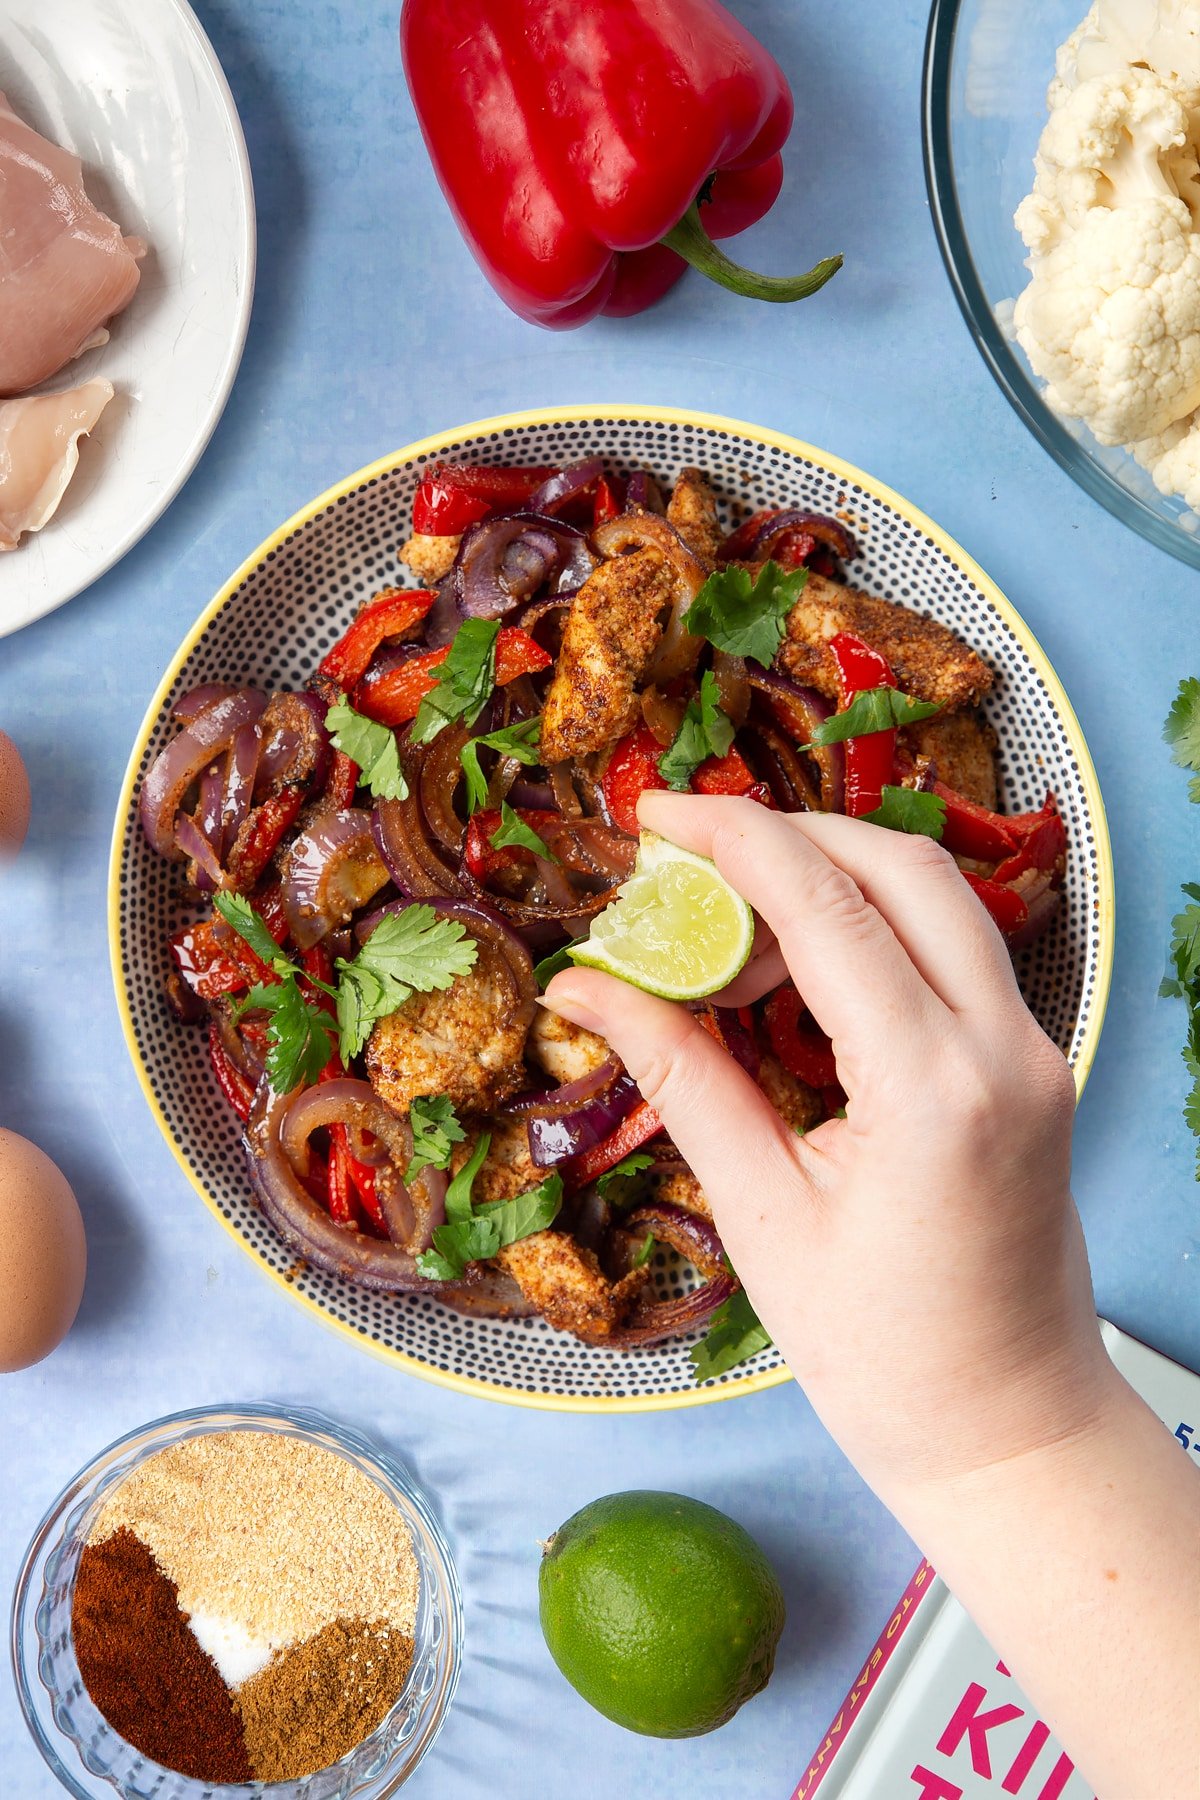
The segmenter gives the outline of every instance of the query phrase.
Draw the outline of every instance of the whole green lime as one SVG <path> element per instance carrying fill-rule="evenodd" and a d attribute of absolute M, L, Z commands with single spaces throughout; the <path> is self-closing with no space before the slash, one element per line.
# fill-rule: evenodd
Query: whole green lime
<path fill-rule="evenodd" d="M 736 1522 L 705 1503 L 674 1493 L 638 1490 L 601 1497 L 572 1516 L 547 1543 L 539 1573 L 540 1621 L 549 1650 L 563 1675 L 594 1708 L 629 1730 L 665 1738 L 699 1735 L 719 1727 L 768 1682 L 784 1620 L 784 1598 L 775 1572 L 755 1540 Z"/>

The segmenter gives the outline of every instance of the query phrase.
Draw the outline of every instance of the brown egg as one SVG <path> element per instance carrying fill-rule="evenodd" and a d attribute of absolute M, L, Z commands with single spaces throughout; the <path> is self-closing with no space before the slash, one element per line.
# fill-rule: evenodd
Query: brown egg
<path fill-rule="evenodd" d="M 15 856 L 23 843 L 29 826 L 31 806 L 30 784 L 25 766 L 17 747 L 4 732 L 0 729 L 0 858 Z"/>
<path fill-rule="evenodd" d="M 35 1364 L 51 1353 L 67 1334 L 75 1318 L 82 1296 L 86 1267 L 86 1242 L 82 1218 L 73 1192 L 58 1168 L 38 1147 L 11 1131 L 0 1127 L 0 1371 L 9 1372 Z"/>

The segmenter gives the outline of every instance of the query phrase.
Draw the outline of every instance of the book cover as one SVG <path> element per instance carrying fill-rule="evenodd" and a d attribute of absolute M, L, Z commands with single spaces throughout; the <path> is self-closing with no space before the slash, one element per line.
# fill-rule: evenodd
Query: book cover
<path fill-rule="evenodd" d="M 800 1779 L 792 1800 L 932 1800 L 1095 1800 L 1095 1796 L 990 1646 L 927 1562 L 921 1562 Z M 1200 1456 L 1200 1377 L 1105 1322 L 1101 1330 L 1112 1361 L 1176 1437 L 1183 1453 Z"/>

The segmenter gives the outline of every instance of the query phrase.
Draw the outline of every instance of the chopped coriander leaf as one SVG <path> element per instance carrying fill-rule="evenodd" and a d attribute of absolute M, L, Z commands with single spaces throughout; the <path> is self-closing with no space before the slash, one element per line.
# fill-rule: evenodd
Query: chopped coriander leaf
<path fill-rule="evenodd" d="M 223 891 L 214 898 L 214 909 L 220 916 L 247 944 L 259 959 L 280 974 L 297 973 L 296 968 L 284 955 L 265 923 L 243 894 Z"/>
<path fill-rule="evenodd" d="M 460 719 L 471 725 L 477 718 L 495 688 L 495 650 L 500 628 L 499 620 L 468 618 L 459 626 L 445 659 L 432 670 L 433 688 L 422 698 L 410 732 L 410 740 L 414 745 L 429 742 L 447 725 Z"/>
<path fill-rule="evenodd" d="M 652 1154 L 636 1150 L 600 1176 L 596 1184 L 600 1195 L 612 1204 L 625 1205 L 635 1198 L 640 1184 L 636 1184 L 634 1178 L 654 1165 L 656 1159 Z"/>
<path fill-rule="evenodd" d="M 538 962 L 534 967 L 535 979 L 543 992 L 555 975 L 574 966 L 567 946 L 563 946 Z"/>
<path fill-rule="evenodd" d="M 650 1259 L 656 1247 L 656 1241 L 652 1232 L 648 1232 L 631 1265 L 631 1269 L 638 1269 L 644 1266 Z"/>
<path fill-rule="evenodd" d="M 400 800 L 407 798 L 409 789 L 401 767 L 396 736 L 392 729 L 359 713 L 343 700 L 328 709 L 325 721 L 333 746 L 360 767 L 360 782 L 377 798 Z"/>
<path fill-rule="evenodd" d="M 786 573 L 773 561 L 768 560 L 752 583 L 749 571 L 732 565 L 709 576 L 683 618 L 688 629 L 729 654 L 752 658 L 769 668 L 784 636 L 786 620 L 807 581 L 808 571 L 802 568 Z"/>
<path fill-rule="evenodd" d="M 939 841 L 943 836 L 946 802 L 935 794 L 922 792 L 897 785 L 884 784 L 881 790 L 881 806 L 863 815 L 867 820 L 891 830 L 916 835 L 924 835 Z"/>
<path fill-rule="evenodd" d="M 508 1200 L 486 1204 L 482 1210 L 482 1216 L 497 1223 L 500 1234 L 500 1248 L 506 1247 L 550 1226 L 558 1216 L 563 1198 L 563 1181 L 558 1171 L 553 1171 L 536 1187 Z"/>
<path fill-rule="evenodd" d="M 507 801 L 501 801 L 501 823 L 492 833 L 489 840 L 494 848 L 518 847 L 530 850 L 534 854 L 548 861 L 557 863 L 559 859 L 554 855 L 544 841 L 516 812 Z"/>
<path fill-rule="evenodd" d="M 699 696 L 688 703 L 683 719 L 672 743 L 659 759 L 658 771 L 671 789 L 687 792 L 693 774 L 708 758 L 725 756 L 733 743 L 734 724 L 720 706 L 720 687 L 711 671 L 704 671 Z"/>
<path fill-rule="evenodd" d="M 450 1096 L 444 1094 L 438 1096 L 418 1097 L 411 1101 L 409 1119 L 413 1142 L 413 1154 L 404 1175 L 405 1183 L 411 1183 L 424 1167 L 433 1166 L 443 1170 L 449 1169 L 454 1144 L 465 1140 L 465 1132 L 456 1117 Z"/>
<path fill-rule="evenodd" d="M 1188 990 L 1200 975 L 1200 886 L 1188 883 L 1182 891 L 1192 903 L 1173 919 L 1169 960 L 1175 971 L 1174 976 L 1165 977 L 1159 991 L 1162 997 L 1185 998 Z"/>
<path fill-rule="evenodd" d="M 537 764 L 540 751 L 541 718 L 534 717 L 493 732 L 469 739 L 461 748 L 460 757 L 466 780 L 468 812 L 473 813 L 488 800 L 488 783 L 479 764 L 479 750 L 485 747 L 493 749 L 502 757 L 514 758 L 525 766 Z"/>
<path fill-rule="evenodd" d="M 835 713 L 814 729 L 810 746 L 823 747 L 850 739 L 904 726 L 929 718 L 942 710 L 940 704 L 918 701 L 890 686 L 861 690 L 845 710 Z"/>
<path fill-rule="evenodd" d="M 1171 748 L 1173 760 L 1180 766 L 1200 774 L 1200 678 L 1193 676 L 1182 681 L 1163 728 L 1163 738 Z M 1191 798 L 1196 801 L 1200 796 L 1197 784 L 1191 785 Z"/>
<path fill-rule="evenodd" d="M 477 960 L 477 945 L 458 920 L 439 916 L 429 905 L 417 904 L 384 916 L 353 962 L 338 958 L 338 1013 L 342 1061 L 347 1062 L 361 1051 L 375 1021 L 397 1011 L 414 993 L 450 988 L 455 978 L 468 972 Z"/>
<path fill-rule="evenodd" d="M 562 1177 L 553 1171 L 537 1187 L 508 1200 L 472 1207 L 469 1191 L 491 1141 L 485 1133 L 471 1159 L 447 1191 L 447 1223 L 433 1232 L 433 1250 L 424 1252 L 416 1258 L 419 1270 L 428 1278 L 442 1280 L 461 1278 L 469 1262 L 489 1258 L 505 1247 L 548 1227 L 558 1215 L 563 1197 Z"/>
<path fill-rule="evenodd" d="M 298 1086 L 310 1086 L 315 1082 L 333 1055 L 334 1020 L 326 1011 L 306 1000 L 294 979 L 286 979 L 274 984 L 257 984 L 237 1003 L 235 1018 L 248 1011 L 267 1012 L 268 1047 L 265 1058 L 265 1069 L 271 1089 L 278 1094 L 289 1093 Z"/>
<path fill-rule="evenodd" d="M 455 1222 L 472 1217 L 472 1189 L 474 1180 L 487 1156 L 491 1141 L 491 1133 L 482 1133 L 468 1160 L 453 1178 L 448 1187 L 445 1202 L 447 1218 Z"/>
<path fill-rule="evenodd" d="M 771 1343 L 770 1335 L 762 1325 L 744 1289 L 740 1289 L 713 1312 L 706 1337 L 689 1351 L 696 1381 L 703 1382 L 725 1373 Z"/>

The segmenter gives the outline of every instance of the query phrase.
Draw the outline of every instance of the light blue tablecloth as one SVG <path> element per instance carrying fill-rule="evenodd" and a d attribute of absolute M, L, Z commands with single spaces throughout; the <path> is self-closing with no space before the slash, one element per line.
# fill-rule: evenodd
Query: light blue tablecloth
<path fill-rule="evenodd" d="M 375 1433 L 403 1454 L 439 1499 L 465 1586 L 469 1650 L 458 1704 L 410 1791 L 439 1800 L 641 1794 L 647 1800 L 784 1800 L 914 1564 L 914 1548 L 842 1460 L 794 1387 L 699 1411 L 614 1419 L 534 1414 L 458 1397 L 396 1373 L 321 1329 L 266 1283 L 197 1202 L 158 1134 L 130 1070 L 113 1003 L 104 926 L 105 865 L 119 778 L 148 698 L 184 631 L 227 575 L 275 524 L 338 477 L 427 431 L 511 408 L 603 399 L 691 404 L 794 432 L 864 466 L 930 512 L 979 559 L 1030 622 L 1063 677 L 1095 754 L 1113 832 L 1119 897 L 1117 967 L 1104 1041 L 1079 1117 L 1076 1168 L 1101 1310 L 1128 1330 L 1200 1366 L 1194 1145 L 1180 1122 L 1182 1008 L 1155 998 L 1179 882 L 1200 875 L 1200 822 L 1158 736 L 1178 678 L 1200 666 L 1200 579 L 1119 527 L 1049 463 L 994 388 L 953 305 L 927 215 L 917 124 L 923 9 L 909 0 L 849 15 L 810 4 L 738 0 L 738 10 L 788 69 L 800 102 L 784 195 L 769 221 L 739 242 L 746 260 L 782 270 L 843 249 L 847 267 L 824 296 L 796 308 L 752 307 L 692 279 L 647 316 L 549 336 L 513 318 L 486 287 L 453 227 L 425 159 L 401 77 L 393 4 L 328 5 L 322 0 L 203 0 L 199 8 L 240 104 L 260 207 L 260 273 L 247 351 L 229 408 L 200 467 L 165 518 L 111 574 L 64 609 L 0 645 L 0 721 L 25 751 L 34 784 L 34 823 L 26 854 L 0 881 L 0 1120 L 44 1145 L 75 1185 L 87 1222 L 92 1264 L 78 1326 L 49 1362 L 0 1384 L 4 1468 L 0 1576 L 5 1595 L 40 1513 L 77 1468 L 115 1435 L 173 1408 L 241 1397 L 315 1404 Z M 586 1708 L 550 1664 L 536 1621 L 537 1541 L 594 1495 L 633 1485 L 682 1489 L 728 1510 L 761 1539 L 783 1575 L 790 1614 L 773 1683 L 721 1733 L 677 1745 L 629 1736 Z M 0 1789 L 14 1800 L 49 1800 L 55 1789 L 0 1682 Z"/>

